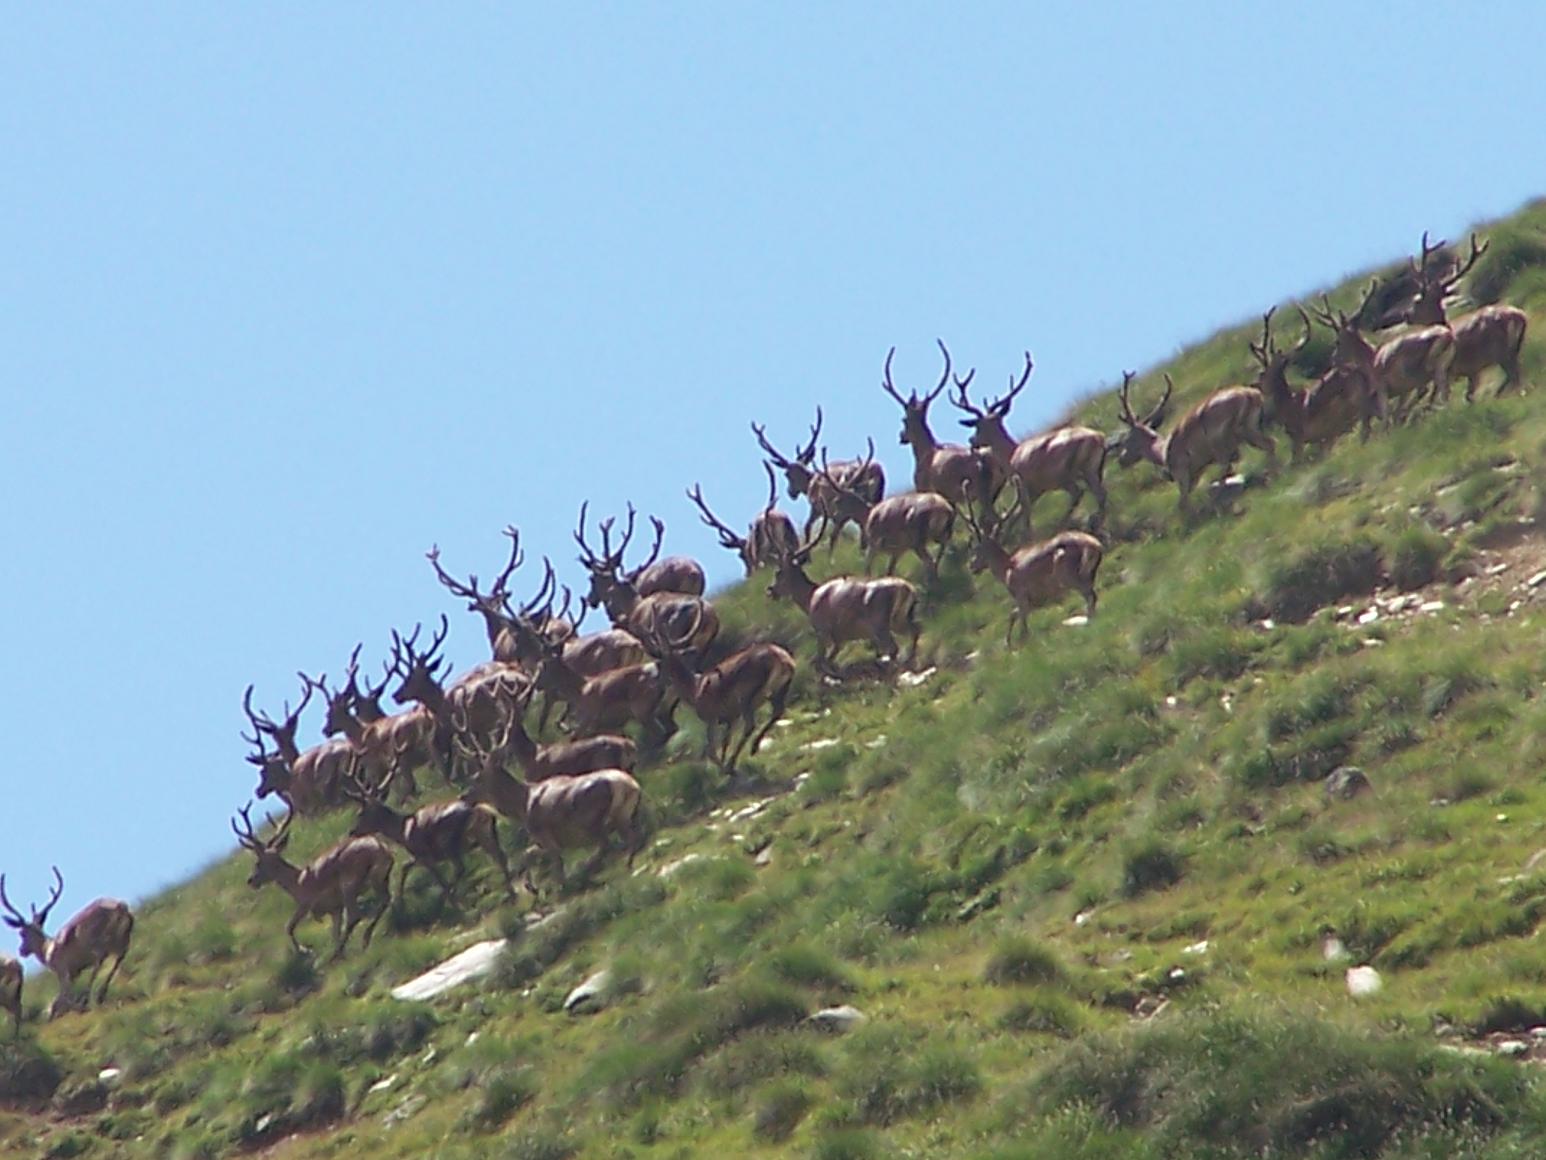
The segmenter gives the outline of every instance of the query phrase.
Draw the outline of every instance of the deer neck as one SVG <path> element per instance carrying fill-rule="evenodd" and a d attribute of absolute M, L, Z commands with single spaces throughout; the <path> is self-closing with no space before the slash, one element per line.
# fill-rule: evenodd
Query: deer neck
<path fill-rule="evenodd" d="M 603 603 L 610 618 L 614 624 L 621 626 L 634 609 L 640 599 L 637 590 L 628 579 L 620 579 L 613 584 L 603 599 Z"/>
<path fill-rule="evenodd" d="M 523 724 L 518 720 L 513 722 L 508 743 L 511 750 L 524 767 L 528 767 L 538 754 L 538 747 L 524 728 Z"/>
<path fill-rule="evenodd" d="M 526 815 L 529 802 L 529 788 L 525 782 L 510 775 L 499 763 L 486 763 L 480 768 L 479 775 L 485 797 L 492 802 L 507 802 L 523 819 Z"/>
<path fill-rule="evenodd" d="M 801 566 L 791 565 L 786 569 L 785 584 L 791 600 L 803 611 L 808 612 L 817 586 L 809 577 Z"/>
<path fill-rule="evenodd" d="M 981 447 L 973 450 L 985 450 L 1006 469 L 1017 444 L 1007 431 L 1002 418 L 995 417 L 979 427 Z"/>
<path fill-rule="evenodd" d="M 449 723 L 449 712 L 443 688 L 432 679 L 426 679 L 423 683 L 423 687 L 411 698 L 425 708 L 438 723 Z"/>
<path fill-rule="evenodd" d="M 272 861 L 266 868 L 270 880 L 299 902 L 303 893 L 300 883 L 302 871 L 280 856 L 275 855 Z"/>
<path fill-rule="evenodd" d="M 982 546 L 988 558 L 988 568 L 1001 583 L 1008 586 L 1013 572 L 1013 556 L 1002 544 L 995 540 L 983 540 Z"/>
<path fill-rule="evenodd" d="M 389 808 L 382 808 L 372 827 L 373 831 L 400 844 L 404 844 L 410 818 Z"/>

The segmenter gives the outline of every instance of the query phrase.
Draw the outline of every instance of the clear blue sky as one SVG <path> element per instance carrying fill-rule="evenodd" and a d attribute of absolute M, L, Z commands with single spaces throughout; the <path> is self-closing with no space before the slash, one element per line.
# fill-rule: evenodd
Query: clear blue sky
<path fill-rule="evenodd" d="M 669 521 L 669 548 L 701 555 L 721 582 L 738 570 L 694 520 L 681 491 L 694 480 L 738 524 L 759 507 L 764 486 L 747 420 L 792 443 L 822 402 L 834 452 L 855 452 L 872 433 L 894 480 L 909 475 L 893 405 L 876 387 L 885 350 L 896 343 L 899 382 L 933 381 L 936 334 L 995 385 L 1033 348 L 1039 369 L 1014 418 L 1023 430 L 1054 416 L 1072 398 L 1284 297 L 1410 250 L 1425 227 L 1450 234 L 1544 192 L 1542 6 L 1206 5 L 971 5 L 116 6 L 12 8 L 0 57 L 0 358 L 3 362 L 4 771 L 0 858 L 14 897 L 41 896 L 54 861 L 68 877 L 65 909 L 102 892 L 140 898 L 228 849 L 227 817 L 251 792 L 238 700 L 249 680 L 270 708 L 295 692 L 295 669 L 337 671 L 357 639 L 374 665 L 392 627 L 453 612 L 452 657 L 462 666 L 484 657 L 482 629 L 443 595 L 421 555 L 436 540 L 453 571 L 496 569 L 508 521 L 576 578 L 569 533 L 580 500 L 615 509 L 628 497 Z"/>

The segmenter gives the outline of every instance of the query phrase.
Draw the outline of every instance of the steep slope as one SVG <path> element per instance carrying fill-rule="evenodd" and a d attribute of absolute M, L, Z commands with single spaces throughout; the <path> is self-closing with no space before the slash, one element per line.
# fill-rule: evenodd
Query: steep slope
<path fill-rule="evenodd" d="M 829 688 L 802 666 L 793 711 L 734 787 L 694 759 L 699 734 L 686 728 L 673 761 L 642 772 L 657 832 L 632 877 L 615 865 L 530 930 L 481 862 L 451 915 L 419 881 L 372 947 L 320 972 L 286 947 L 287 897 L 246 888 L 247 856 L 234 856 L 142 908 L 134 952 L 106 1009 L 27 1027 L 21 1046 L 0 1045 L 0 1151 L 15 1155 L 306 1156 L 909 1155 L 1534 1155 L 1546 1133 L 1546 1096 L 1529 1070 L 1493 1051 L 1498 1032 L 1518 1033 L 1506 1053 L 1546 1055 L 1527 1032 L 1546 1021 L 1546 955 L 1534 937 L 1546 908 L 1546 796 L 1536 775 L 1546 738 L 1546 203 L 1498 224 L 1471 291 L 1532 312 L 1525 367 L 1535 393 L 1451 408 L 1263 480 L 1253 451 L 1244 492 L 1186 527 L 1176 518 L 1174 490 L 1149 467 L 1109 471 L 1112 517 L 1099 614 L 1088 624 L 1064 624 L 1075 604 L 1033 615 L 1030 643 L 1004 650 L 1005 594 L 952 559 L 926 595 L 923 680 Z M 389 989 L 457 950 L 500 934 L 512 939 L 492 977 L 424 1004 L 392 1000 Z M 1249 325 L 1185 350 L 1170 365 L 1181 403 L 1249 375 Z M 731 629 L 812 650 L 800 616 L 766 601 L 759 580 L 717 600 Z M 611 978 L 599 1013 L 565 1014 L 568 991 L 603 965 Z M 846 1002 L 868 1017 L 846 1035 L 827 1035 L 804 1021 L 816 1009 Z M 1327 795 L 1322 779 L 1345 764 L 1362 768 L 1373 792 L 1348 800 Z M 1342 978 L 1348 964 L 1373 964 L 1385 987 L 1355 1003 Z M 348 822 L 297 824 L 297 853 L 320 851 Z M 1078 409 L 1093 426 L 1115 425 L 1108 394 Z M 17 1093 L 46 1090 L 49 1060 L 65 1078 L 51 1105 Z M 1303 352 L 1299 373 L 1314 374 L 1329 354 L 1323 339 Z M 1348 962 L 1323 957 L 1327 927 L 1347 946 Z M 1040 528 L 1062 512 L 1058 497 L 1036 509 Z M 42 981 L 28 991 L 33 1013 L 52 996 Z M 1357 283 L 1332 295 L 1350 308 Z"/>

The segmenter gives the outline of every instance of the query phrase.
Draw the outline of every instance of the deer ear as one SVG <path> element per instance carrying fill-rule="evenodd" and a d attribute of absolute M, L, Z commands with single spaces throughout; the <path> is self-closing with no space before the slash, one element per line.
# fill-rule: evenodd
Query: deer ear
<path fill-rule="evenodd" d="M 23 924 L 16 919 L 9 916 L 4 916 L 4 922 L 13 928 L 18 930 L 22 929 Z"/>

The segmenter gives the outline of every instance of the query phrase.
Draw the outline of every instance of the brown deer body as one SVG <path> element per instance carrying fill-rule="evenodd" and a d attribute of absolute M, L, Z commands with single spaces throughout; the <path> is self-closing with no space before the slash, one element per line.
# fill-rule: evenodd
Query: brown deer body
<path fill-rule="evenodd" d="M 253 728 L 253 735 L 242 737 L 257 748 L 257 753 L 246 758 L 248 762 L 258 767 L 261 776 L 255 793 L 261 799 L 273 794 L 283 800 L 289 809 L 304 816 L 314 815 L 341 804 L 340 783 L 354 762 L 354 749 L 345 738 L 328 739 L 303 751 L 298 748 L 297 733 L 300 716 L 311 696 L 312 683 L 303 676 L 305 694 L 298 708 L 292 713 L 286 703 L 284 721 L 278 722 L 253 710 L 251 703 L 253 686 L 248 686 L 243 699 L 244 710 Z M 266 753 L 261 740 L 266 734 L 274 741 L 277 753 Z"/>
<path fill-rule="evenodd" d="M 887 575 L 894 575 L 899 558 L 910 551 L 919 557 L 931 579 L 936 578 L 953 533 L 956 515 L 955 507 L 947 497 L 931 492 L 912 492 L 886 498 L 872 504 L 861 495 L 849 491 L 828 474 L 823 453 L 823 477 L 838 493 L 847 496 L 862 514 L 860 544 L 865 553 L 864 570 L 870 572 L 877 555 L 888 555 Z"/>
<path fill-rule="evenodd" d="M 778 556 L 797 547 L 798 539 L 792 520 L 784 513 L 776 509 L 776 481 L 770 464 L 763 462 L 769 481 L 769 500 L 765 507 L 752 521 L 745 537 L 739 536 L 712 513 L 702 496 L 700 486 L 695 483 L 687 493 L 688 497 L 698 508 L 702 522 L 718 533 L 721 546 L 736 553 L 743 564 L 745 576 L 749 577 L 760 567 L 775 565 Z"/>
<path fill-rule="evenodd" d="M 1311 313 L 1335 333 L 1335 364 L 1365 373 L 1373 398 L 1373 412 L 1388 424 L 1402 421 L 1432 388 L 1431 403 L 1445 401 L 1449 392 L 1448 382 L 1454 353 L 1452 335 L 1445 327 L 1427 326 L 1399 335 L 1376 348 L 1360 331 L 1358 319 L 1365 313 L 1361 309 L 1351 316 L 1330 306 L 1329 299 L 1323 296 L 1320 307 L 1311 306 Z M 1373 282 L 1365 296 L 1366 303 L 1377 293 L 1378 283 Z"/>
<path fill-rule="evenodd" d="M 1016 480 L 1029 528 L 1031 510 L 1037 498 L 1060 489 L 1069 496 L 1068 519 L 1087 490 L 1096 500 L 1095 525 L 1103 523 L 1108 500 L 1103 478 L 1107 450 L 1105 434 L 1093 428 L 1070 425 L 1016 442 L 1009 434 L 1005 423 L 1011 403 L 1028 381 L 1034 364 L 1030 352 L 1025 352 L 1025 369 L 1018 383 L 1011 381 L 1010 392 L 980 409 L 970 402 L 963 383 L 952 403 L 971 417 L 960 421 L 973 431 L 970 445 L 989 454 L 1005 478 Z"/>
<path fill-rule="evenodd" d="M 951 380 L 951 358 L 943 342 L 938 342 L 945 359 L 944 373 L 934 390 L 921 397 L 915 389 L 906 399 L 893 386 L 890 369 L 895 347 L 887 354 L 882 387 L 903 409 L 903 423 L 898 442 L 910 446 L 914 456 L 914 490 L 921 492 L 934 492 L 960 503 L 976 502 L 985 511 L 990 507 L 1005 480 L 986 451 L 955 444 L 941 444 L 928 425 L 928 408 Z M 956 380 L 963 391 L 971 377 L 969 373 L 965 380 Z"/>
<path fill-rule="evenodd" d="M 606 605 L 610 613 L 619 602 L 626 604 L 659 593 L 676 593 L 691 596 L 702 596 L 707 582 L 701 564 L 691 558 L 678 556 L 659 559 L 664 533 L 664 523 L 657 517 L 651 517 L 656 539 L 644 565 L 624 571 L 622 559 L 633 537 L 637 512 L 630 503 L 627 508 L 627 525 L 616 550 L 611 547 L 610 533 L 615 521 L 609 517 L 598 524 L 602 537 L 602 552 L 594 553 L 585 541 L 584 530 L 588 505 L 582 504 L 575 538 L 582 550 L 581 561 L 590 573 L 592 583 L 584 602 L 592 608 Z"/>
<path fill-rule="evenodd" d="M 58 981 L 58 994 L 50 1008 L 50 1019 L 69 1007 L 71 985 L 76 977 L 90 970 L 85 999 L 89 1002 L 102 968 L 111 958 L 112 964 L 95 995 L 96 1003 L 104 1002 L 110 984 L 129 949 L 135 919 L 128 905 L 116 899 L 99 898 L 88 904 L 61 927 L 56 935 L 49 937 L 44 930 L 49 913 L 63 893 L 63 879 L 57 867 L 52 868 L 55 882 L 49 901 L 42 908 L 32 907 L 30 919 L 23 916 L 10 902 L 5 893 L 4 875 L 0 875 L 0 901 L 7 913 L 3 920 L 20 934 L 20 955 L 34 957 L 52 972 Z"/>
<path fill-rule="evenodd" d="M 1229 387 L 1212 392 L 1182 415 L 1168 436 L 1160 437 L 1156 429 L 1162 422 L 1174 386 L 1167 374 L 1165 395 L 1153 411 L 1140 421 L 1131 409 L 1129 394 L 1133 373 L 1125 372 L 1120 398 L 1121 417 L 1128 431 L 1112 440 L 1120 448 L 1118 462 L 1124 468 L 1145 460 L 1163 469 L 1176 483 L 1179 490 L 1179 507 L 1183 515 L 1190 515 L 1190 494 L 1206 467 L 1219 465 L 1221 478 L 1227 475 L 1237 461 L 1242 445 L 1251 445 L 1266 452 L 1269 468 L 1277 465 L 1275 444 L 1263 429 L 1263 394 L 1253 387 Z"/>
<path fill-rule="evenodd" d="M 13 1024 L 13 1038 L 20 1038 L 23 1010 L 23 995 L 24 973 L 20 961 L 0 952 L 0 1010 L 10 1014 Z"/>
<path fill-rule="evenodd" d="M 451 883 L 460 880 L 465 871 L 464 857 L 470 844 L 480 847 L 498 867 L 510 895 L 515 894 L 510 869 L 498 836 L 497 815 L 492 808 L 459 799 L 425 806 L 410 814 L 398 812 L 365 789 L 355 796 L 361 809 L 351 832 L 356 838 L 377 835 L 401 846 L 411 857 L 399 872 L 398 897 L 402 897 L 408 871 L 415 865 L 423 867 L 438 884 L 446 901 L 450 901 Z M 453 870 L 451 882 L 442 877 L 438 866 L 450 862 Z"/>
<path fill-rule="evenodd" d="M 1316 382 L 1304 390 L 1293 387 L 1287 379 L 1287 366 L 1311 339 L 1311 324 L 1307 315 L 1301 311 L 1306 333 L 1299 343 L 1287 353 L 1277 349 L 1270 330 L 1273 308 L 1263 315 L 1263 336 L 1261 344 L 1247 343 L 1261 369 L 1258 379 L 1270 415 L 1283 427 L 1291 442 L 1291 458 L 1296 462 L 1305 447 L 1327 447 L 1358 424 L 1362 425 L 1362 438 L 1367 440 L 1374 411 L 1368 376 L 1363 370 L 1343 364 L 1334 365 Z"/>
<path fill-rule="evenodd" d="M 762 740 L 783 715 L 796 670 L 794 658 L 778 644 L 759 642 L 744 648 L 702 673 L 695 672 L 683 657 L 665 648 L 660 652 L 660 665 L 681 699 L 692 707 L 705 725 L 705 754 L 725 771 L 733 771 L 743 750 L 754 755 Z M 770 717 L 758 730 L 756 712 L 765 701 L 770 707 Z M 737 720 L 741 726 L 741 737 L 733 746 Z M 722 728 L 724 735 L 716 740 L 716 732 Z"/>
<path fill-rule="evenodd" d="M 377 837 L 351 837 L 340 841 L 301 868 L 290 863 L 282 856 L 288 842 L 289 814 L 274 837 L 265 842 L 256 837 L 247 806 L 239 812 L 244 826 L 238 827 L 235 817 L 230 822 L 241 846 L 256 855 L 256 863 L 247 884 L 256 890 L 270 881 L 284 890 L 296 905 L 285 932 L 297 953 L 306 953 L 296 934 L 300 922 L 309 917 L 331 917 L 334 941 L 331 960 L 342 956 L 351 933 L 366 912 L 363 903 L 367 893 L 378 896 L 376 916 L 366 926 L 362 945 L 369 947 L 375 928 L 389 908 L 392 853 L 386 842 Z"/>
<path fill-rule="evenodd" d="M 507 718 L 509 735 L 505 748 L 520 764 L 528 782 L 538 782 L 562 775 L 575 775 L 606 769 L 619 769 L 632 774 L 637 764 L 637 746 L 631 739 L 618 735 L 603 734 L 539 746 L 523 728 L 520 718 L 521 707 L 517 706 Z M 468 731 L 458 730 L 465 737 Z"/>
<path fill-rule="evenodd" d="M 1490 245 L 1490 241 L 1478 244 L 1476 234 L 1471 236 L 1471 251 L 1467 261 L 1446 266 L 1430 259 L 1444 248 L 1442 242 L 1431 248 L 1424 233 L 1421 265 L 1413 264 L 1412 273 L 1419 281 L 1418 295 L 1407 319 L 1414 323 L 1448 327 L 1453 337 L 1453 352 L 1449 372 L 1450 380 L 1466 379 L 1466 401 L 1473 401 L 1480 376 L 1488 369 L 1498 366 L 1504 376 L 1496 394 L 1500 395 L 1523 382 L 1520 358 L 1528 321 L 1525 311 L 1508 304 L 1485 305 L 1453 324 L 1448 320 L 1445 303 L 1461 280 Z"/>
<path fill-rule="evenodd" d="M 493 807 L 510 820 L 524 825 L 533 845 L 552 861 L 560 889 L 564 886 L 563 852 L 570 849 L 596 849 L 583 871 L 588 877 L 609 853 L 613 835 L 621 838 L 630 869 L 645 837 L 638 818 L 642 795 L 639 785 L 631 775 L 622 769 L 602 769 L 574 775 L 559 775 L 532 785 L 511 776 L 504 767 L 507 738 L 489 750 L 469 750 L 479 765 L 471 795 Z M 524 882 L 533 895 L 537 894 L 529 862 Z"/>
<path fill-rule="evenodd" d="M 557 586 L 551 561 L 544 558 L 545 569 L 544 578 L 536 596 L 513 613 L 509 609 L 508 582 L 523 558 L 519 549 L 519 532 L 512 526 L 507 526 L 503 532 L 512 542 L 510 557 L 488 593 L 480 593 L 476 574 L 471 575 L 466 583 L 458 581 L 444 570 L 440 563 L 438 546 L 433 546 L 426 554 L 441 584 L 456 597 L 468 599 L 467 608 L 483 617 L 493 660 L 509 665 L 518 664 L 522 659 L 518 645 L 517 622 L 529 624 L 533 630 L 560 644 L 575 635 L 575 625 L 564 615 L 546 614 L 536 620 L 531 619 L 535 610 L 549 600 Z M 569 592 L 565 589 L 565 609 L 567 613 Z"/>
<path fill-rule="evenodd" d="M 1063 531 L 1047 540 L 1010 552 L 998 538 L 998 532 L 1012 521 L 1013 511 L 992 530 L 974 524 L 975 546 L 969 565 L 972 572 L 990 571 L 1006 588 L 1013 603 L 1006 639 L 1006 647 L 1012 647 L 1017 624 L 1024 639 L 1028 632 L 1027 616 L 1031 611 L 1066 598 L 1072 592 L 1083 597 L 1087 616 L 1094 616 L 1097 603 L 1095 581 L 1103 556 L 1103 546 L 1092 534 L 1076 531 Z"/>
<path fill-rule="evenodd" d="M 816 538 L 805 543 L 799 551 L 781 559 L 775 578 L 766 591 L 770 597 L 787 597 L 804 611 L 819 644 L 817 666 L 829 673 L 843 643 L 866 639 L 873 643 L 881 660 L 896 663 L 898 651 L 897 633 L 906 634 L 910 644 L 905 664 L 911 664 L 916 658 L 921 628 L 917 619 L 917 592 L 909 582 L 899 577 L 868 579 L 841 577 L 818 584 L 804 572 L 812 548 L 820 539 L 819 529 Z"/>
<path fill-rule="evenodd" d="M 847 523 L 861 523 L 865 509 L 883 498 L 885 487 L 884 470 L 871 454 L 864 460 L 843 460 L 826 465 L 821 472 L 815 468 L 815 453 L 823 419 L 819 406 L 808 444 L 797 448 L 794 458 L 785 457 L 769 442 L 761 425 L 752 422 L 752 430 L 769 459 L 763 464 L 769 473 L 770 500 L 762 518 L 771 518 L 775 485 L 771 470 L 774 464 L 785 473 L 789 498 L 808 497 L 809 510 L 802 534 L 808 538 L 818 521 L 824 521 L 829 533 L 829 555 L 833 551 Z M 773 529 L 768 542 L 758 553 L 759 564 L 774 565 L 781 545 L 791 551 L 798 547 L 791 522 L 782 517 L 788 525 L 787 530 L 781 525 Z M 863 498 L 863 504 L 856 504 L 853 495 Z M 755 540 L 758 526 L 754 523 L 752 531 Z"/>
<path fill-rule="evenodd" d="M 639 724 L 646 745 L 659 746 L 675 732 L 674 712 L 675 698 L 669 695 L 658 665 L 653 662 L 626 666 L 586 678 L 571 667 L 556 649 L 546 655 L 538 673 L 538 686 L 550 697 L 565 702 L 567 718 L 574 736 L 583 737 L 615 732 L 631 722 Z"/>

